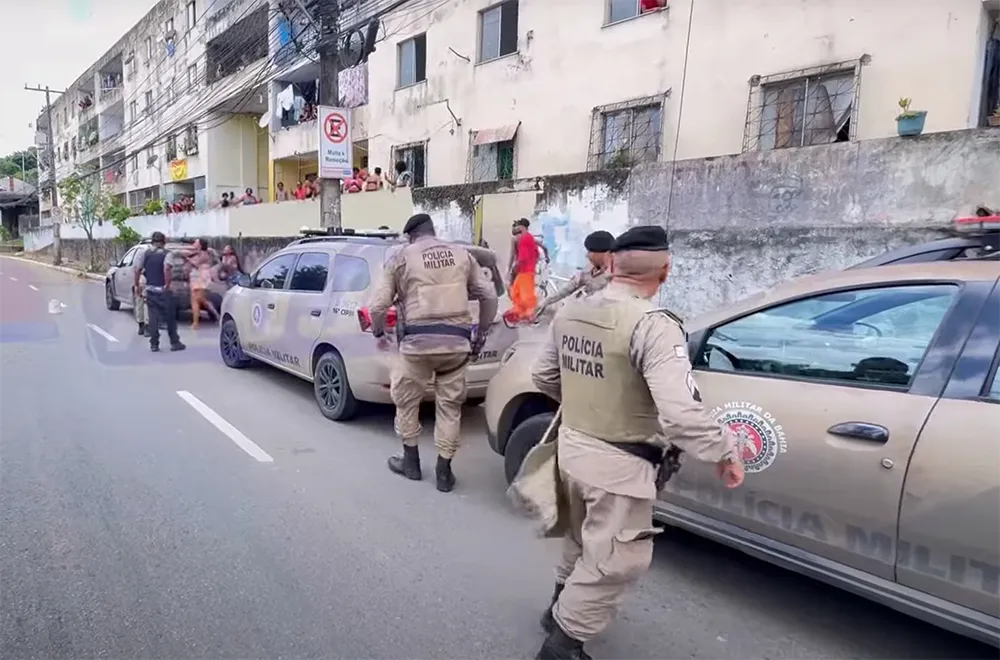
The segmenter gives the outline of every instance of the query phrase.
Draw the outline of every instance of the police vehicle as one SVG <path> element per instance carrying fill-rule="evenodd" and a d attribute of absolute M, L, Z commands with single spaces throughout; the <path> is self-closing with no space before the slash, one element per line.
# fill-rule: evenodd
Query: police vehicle
<path fill-rule="evenodd" d="M 220 354 L 225 365 L 241 369 L 257 361 L 281 369 L 312 383 L 320 413 L 332 420 L 348 420 L 357 415 L 361 402 L 390 403 L 390 367 L 396 344 L 387 352 L 378 351 L 371 329 L 371 322 L 366 305 L 372 289 L 390 258 L 407 243 L 398 234 L 390 231 L 358 232 L 348 229 L 328 232 L 304 231 L 307 235 L 270 256 L 225 295 L 221 309 Z M 483 349 L 471 362 L 467 374 L 469 404 L 482 402 L 488 382 L 498 369 L 500 355 L 513 343 L 516 332 L 506 329 L 497 316 Z M 487 248 L 464 244 L 493 283 L 499 297 L 505 294 L 495 254 Z M 391 307 L 386 321 L 390 333 L 395 322 L 395 309 Z M 478 318 L 478 302 L 469 301 L 473 319 Z"/>
<path fill-rule="evenodd" d="M 804 277 L 687 322 L 688 345 L 675 347 L 691 359 L 696 389 L 710 415 L 737 435 L 747 475 L 743 487 L 729 492 L 707 466 L 688 459 L 662 492 L 654 507 L 656 520 L 689 530 L 790 569 L 839 586 L 945 628 L 1000 646 L 1000 255 L 1000 216 L 965 218 L 960 224 L 976 228 L 941 240 L 889 252 L 845 270 Z M 511 346 L 489 388 L 485 408 L 490 447 L 504 456 L 507 481 L 513 479 L 525 455 L 547 431 L 558 405 L 534 388 L 529 374 L 544 332 Z"/>

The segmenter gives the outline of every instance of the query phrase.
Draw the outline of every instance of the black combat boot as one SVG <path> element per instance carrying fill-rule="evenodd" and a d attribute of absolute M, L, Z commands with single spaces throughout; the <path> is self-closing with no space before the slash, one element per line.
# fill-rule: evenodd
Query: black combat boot
<path fill-rule="evenodd" d="M 553 617 L 553 610 L 554 606 L 558 600 L 561 593 L 565 589 L 565 584 L 556 582 L 550 606 L 545 612 L 541 618 L 540 624 L 545 632 L 551 634 L 556 627 L 557 627 Z"/>
<path fill-rule="evenodd" d="M 570 637 L 557 624 L 544 642 L 534 660 L 593 660 L 583 649 L 583 643 Z"/>
<path fill-rule="evenodd" d="M 456 481 L 454 474 L 451 467 L 451 459 L 447 459 L 438 455 L 436 470 L 436 486 L 438 491 L 447 493 L 452 491 L 455 485 Z"/>
<path fill-rule="evenodd" d="M 182 351 L 186 349 L 186 345 L 179 341 L 170 345 L 170 351 L 175 352 Z"/>
<path fill-rule="evenodd" d="M 404 477 L 411 480 L 422 480 L 422 475 L 419 454 L 419 450 L 417 446 L 412 446 L 404 445 L 402 454 L 393 456 L 388 459 L 388 466 L 391 471 Z"/>
<path fill-rule="evenodd" d="M 136 333 L 140 336 L 145 336 L 146 334 L 146 324 L 142 322 L 138 322 L 138 333 Z"/>

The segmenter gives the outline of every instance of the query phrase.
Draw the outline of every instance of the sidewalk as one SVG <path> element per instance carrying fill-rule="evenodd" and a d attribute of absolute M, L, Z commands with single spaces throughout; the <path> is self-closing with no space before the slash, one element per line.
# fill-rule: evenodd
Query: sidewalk
<path fill-rule="evenodd" d="M 84 266 L 64 259 L 64 265 L 58 266 L 51 264 L 51 257 L 47 255 L 40 255 L 36 256 L 23 252 L 5 255 L 5 258 L 41 265 L 45 267 L 92 280 L 103 282 L 106 276 L 101 273 L 87 272 Z"/>

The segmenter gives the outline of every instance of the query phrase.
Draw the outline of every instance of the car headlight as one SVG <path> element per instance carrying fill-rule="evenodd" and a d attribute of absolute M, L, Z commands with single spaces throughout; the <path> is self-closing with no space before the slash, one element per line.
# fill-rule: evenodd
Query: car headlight
<path fill-rule="evenodd" d="M 505 351 L 501 357 L 500 362 L 500 366 L 504 366 L 513 356 L 516 351 L 516 345 L 510 347 Z"/>

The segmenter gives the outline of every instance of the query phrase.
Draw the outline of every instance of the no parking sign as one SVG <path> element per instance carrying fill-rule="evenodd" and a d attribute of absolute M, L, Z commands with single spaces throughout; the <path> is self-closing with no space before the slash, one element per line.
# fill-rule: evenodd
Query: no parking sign
<path fill-rule="evenodd" d="M 343 179 L 352 177 L 353 151 L 350 123 L 350 109 L 320 106 L 318 126 L 319 134 L 319 174 L 321 178 Z"/>

